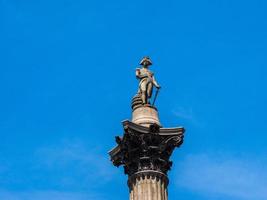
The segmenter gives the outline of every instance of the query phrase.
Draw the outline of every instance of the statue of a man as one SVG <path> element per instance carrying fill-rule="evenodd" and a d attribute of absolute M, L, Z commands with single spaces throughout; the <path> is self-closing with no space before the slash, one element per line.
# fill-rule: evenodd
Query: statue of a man
<path fill-rule="evenodd" d="M 141 68 L 137 68 L 136 71 L 136 77 L 141 80 L 140 81 L 139 84 L 138 93 L 141 97 L 143 105 L 144 104 L 150 104 L 150 101 L 149 101 L 152 95 L 153 89 L 154 86 L 159 89 L 160 89 L 160 85 L 156 82 L 153 72 L 149 70 L 149 66 L 153 64 L 152 63 L 149 57 L 145 57 L 141 60 L 140 65 L 143 67 Z"/>

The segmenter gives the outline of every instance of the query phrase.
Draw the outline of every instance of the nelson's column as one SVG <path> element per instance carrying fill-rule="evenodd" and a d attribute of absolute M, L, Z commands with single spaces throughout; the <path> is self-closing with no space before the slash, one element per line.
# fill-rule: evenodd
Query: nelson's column
<path fill-rule="evenodd" d="M 144 57 L 140 63 L 141 67 L 136 69 L 136 76 L 139 81 L 138 93 L 132 98 L 132 121 L 126 120 L 122 122 L 124 133 L 122 137 L 117 136 L 116 139 L 117 146 L 110 151 L 109 154 L 114 165 L 117 166 L 123 165 L 124 171 L 128 176 L 128 185 L 130 193 L 130 200 L 167 200 L 168 198 L 167 187 L 169 182 L 167 174 L 172 165 L 170 158 L 174 149 L 182 144 L 183 141 L 184 127 L 170 128 L 163 128 L 159 120 L 157 108 L 154 105 L 160 87 L 155 78 L 153 72 L 149 71 L 149 66 L 153 64 L 148 57 Z M 157 89 L 153 102 L 150 101 L 153 93 L 153 89 Z"/>

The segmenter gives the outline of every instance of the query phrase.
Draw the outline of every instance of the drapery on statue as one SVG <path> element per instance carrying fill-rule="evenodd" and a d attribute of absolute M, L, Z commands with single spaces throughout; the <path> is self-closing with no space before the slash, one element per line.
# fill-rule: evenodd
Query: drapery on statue
<path fill-rule="evenodd" d="M 142 103 L 143 105 L 148 104 L 150 104 L 150 101 L 149 101 L 152 95 L 154 86 L 158 89 L 160 89 L 161 88 L 159 84 L 156 81 L 155 76 L 154 78 L 154 73 L 149 70 L 149 66 L 152 65 L 152 62 L 149 57 L 145 56 L 141 61 L 140 64 L 142 67 L 136 69 L 136 76 L 140 81 L 139 83 L 138 94 L 141 98 L 142 99 Z"/>

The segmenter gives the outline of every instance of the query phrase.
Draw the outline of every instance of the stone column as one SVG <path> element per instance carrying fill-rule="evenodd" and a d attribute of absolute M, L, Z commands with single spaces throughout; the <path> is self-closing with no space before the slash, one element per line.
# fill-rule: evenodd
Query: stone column
<path fill-rule="evenodd" d="M 128 184 L 130 191 L 130 200 L 168 200 L 167 191 L 168 180 L 167 176 L 161 173 L 155 171 L 149 170 L 147 171 L 142 171 L 135 174 L 130 177 L 129 176 Z"/>
<path fill-rule="evenodd" d="M 130 192 L 130 200 L 168 200 L 167 192 L 168 180 L 167 174 L 172 165 L 170 158 L 174 149 L 182 144 L 183 138 L 184 128 L 180 127 L 174 128 L 162 128 L 158 118 L 158 113 L 155 107 L 148 105 L 139 105 L 133 104 L 133 116 L 132 121 L 123 121 L 124 132 L 123 137 L 116 136 L 117 146 L 109 152 L 112 161 L 115 166 L 120 166 L 121 164 L 124 168 L 124 172 L 128 175 L 128 184 Z"/>

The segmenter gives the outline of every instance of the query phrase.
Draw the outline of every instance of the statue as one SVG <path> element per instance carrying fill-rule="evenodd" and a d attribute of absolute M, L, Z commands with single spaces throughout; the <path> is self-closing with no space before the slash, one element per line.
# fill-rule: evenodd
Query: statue
<path fill-rule="evenodd" d="M 139 83 L 138 94 L 141 98 L 142 102 L 143 105 L 148 104 L 150 104 L 150 100 L 152 96 L 154 85 L 158 90 L 161 88 L 159 84 L 157 83 L 153 73 L 149 70 L 149 66 L 153 64 L 152 63 L 149 57 L 145 57 L 141 60 L 140 65 L 143 67 L 141 68 L 137 68 L 136 71 L 136 76 L 140 81 Z"/>
<path fill-rule="evenodd" d="M 117 145 L 109 152 L 110 158 L 115 167 L 123 166 L 125 175 L 128 175 L 128 184 L 130 195 L 129 200 L 168 200 L 167 189 L 169 181 L 168 176 L 168 172 L 171 168 L 173 162 L 169 160 L 175 148 L 182 145 L 185 131 L 183 127 L 169 128 L 164 128 L 161 124 L 159 118 L 158 110 L 154 105 L 160 86 L 156 81 L 153 72 L 149 71 L 149 66 L 153 64 L 148 57 L 144 57 L 140 63 L 140 67 L 136 71 L 136 76 L 139 81 L 138 93 L 134 95 L 131 102 L 132 116 L 131 120 L 125 120 L 122 122 L 123 126 L 123 137 L 115 136 Z M 150 105 L 150 101 L 154 87 L 158 89 L 157 90 L 153 101 Z"/>

